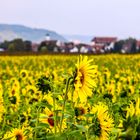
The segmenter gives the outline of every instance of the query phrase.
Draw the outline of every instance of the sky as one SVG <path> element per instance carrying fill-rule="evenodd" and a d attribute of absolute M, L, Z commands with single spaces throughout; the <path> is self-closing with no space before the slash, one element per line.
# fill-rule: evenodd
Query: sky
<path fill-rule="evenodd" d="M 20 24 L 31 27 L 36 28 L 43 28 L 55 31 L 61 34 L 69 34 L 67 35 L 76 34 L 82 35 L 105 36 L 116 36 L 120 38 L 133 37 L 140 39 L 140 0 L 0 0 L 0 23 L 16 24 Z"/>

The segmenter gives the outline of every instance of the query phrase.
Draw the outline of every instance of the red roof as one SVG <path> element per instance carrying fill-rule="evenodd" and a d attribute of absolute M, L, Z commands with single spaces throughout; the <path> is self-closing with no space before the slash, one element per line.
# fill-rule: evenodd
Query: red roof
<path fill-rule="evenodd" d="M 115 37 L 95 37 L 91 40 L 94 41 L 96 43 L 107 43 L 116 42 L 117 40 L 117 38 Z"/>
<path fill-rule="evenodd" d="M 137 46 L 140 46 L 140 41 L 137 41 Z"/>

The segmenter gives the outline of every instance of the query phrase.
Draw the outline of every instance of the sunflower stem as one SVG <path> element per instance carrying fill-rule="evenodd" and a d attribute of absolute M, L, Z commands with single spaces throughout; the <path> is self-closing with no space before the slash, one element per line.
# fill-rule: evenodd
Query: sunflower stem
<path fill-rule="evenodd" d="M 6 118 L 5 120 L 6 116 L 5 113 L 3 117 L 4 119 L 3 120 L 2 131 L 5 129 L 6 122 Z"/>
<path fill-rule="evenodd" d="M 55 101 L 55 96 L 53 94 L 53 108 L 54 112 L 53 110 L 54 114 L 54 121 L 55 133 L 56 135 L 56 117 L 55 104 L 56 104 Z"/>
<path fill-rule="evenodd" d="M 86 140 L 90 140 L 89 139 L 88 131 L 85 132 Z"/>
<path fill-rule="evenodd" d="M 74 90 L 73 89 L 71 96 L 71 107 L 73 111 L 72 122 L 73 123 L 75 124 L 74 118 L 75 116 L 74 104 L 73 99 L 74 94 Z"/>
<path fill-rule="evenodd" d="M 37 114 L 36 125 L 35 123 L 36 128 L 37 128 L 39 120 L 39 109 L 41 108 L 37 108 Z M 36 140 L 37 134 L 37 129 L 35 129 L 35 133 L 34 137 Z"/>
<path fill-rule="evenodd" d="M 72 78 L 71 76 L 67 81 L 66 85 L 66 89 L 65 92 L 63 105 L 62 110 L 62 115 L 60 123 L 60 135 L 62 132 L 62 125 L 64 117 L 64 112 L 66 103 L 67 97 L 69 86 L 70 81 Z"/>

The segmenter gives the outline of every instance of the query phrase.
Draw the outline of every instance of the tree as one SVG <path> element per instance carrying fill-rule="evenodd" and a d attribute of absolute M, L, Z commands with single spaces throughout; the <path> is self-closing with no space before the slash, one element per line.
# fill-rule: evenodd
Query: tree
<path fill-rule="evenodd" d="M 4 41 L 4 42 L 0 44 L 0 48 L 5 49 L 3 50 L 7 50 L 10 42 L 8 41 Z"/>
<path fill-rule="evenodd" d="M 136 49 L 137 45 L 136 47 L 137 43 L 136 45 L 137 41 L 135 38 L 129 38 L 125 41 L 131 44 L 131 48 L 130 53 L 136 53 L 137 50 Z"/>
<path fill-rule="evenodd" d="M 53 52 L 55 47 L 57 47 L 56 42 L 57 41 L 45 41 L 41 42 L 41 43 L 38 50 L 41 51 L 43 46 L 43 49 L 45 45 L 46 46 L 47 52 Z"/>
<path fill-rule="evenodd" d="M 46 46 L 42 46 L 40 51 L 43 52 L 47 52 L 47 47 Z"/>
<path fill-rule="evenodd" d="M 12 52 L 11 51 L 13 52 L 16 51 L 14 52 L 19 51 L 32 51 L 32 42 L 27 40 L 28 41 L 24 41 L 21 39 L 15 39 L 11 41 L 4 41 L 4 42 L 0 44 L 0 48 L 2 48 L 6 51 Z"/>
<path fill-rule="evenodd" d="M 113 52 L 116 53 L 120 53 L 125 42 L 125 40 L 121 40 L 117 41 L 114 45 L 114 47 Z"/>
<path fill-rule="evenodd" d="M 6 49 L 10 52 L 14 52 L 15 51 L 15 47 L 14 43 L 10 43 L 8 46 L 8 49 Z"/>
<path fill-rule="evenodd" d="M 46 46 L 46 44 L 44 40 L 43 42 L 41 42 L 39 46 L 38 51 L 41 51 L 41 48 L 45 46 Z"/>
<path fill-rule="evenodd" d="M 24 41 L 24 45 L 25 45 L 24 51 L 32 51 L 32 42 L 27 40 L 28 41 Z"/>
<path fill-rule="evenodd" d="M 17 39 L 13 40 L 13 42 L 15 46 L 15 50 L 18 51 L 24 51 L 25 49 L 25 45 L 22 39 Z"/>

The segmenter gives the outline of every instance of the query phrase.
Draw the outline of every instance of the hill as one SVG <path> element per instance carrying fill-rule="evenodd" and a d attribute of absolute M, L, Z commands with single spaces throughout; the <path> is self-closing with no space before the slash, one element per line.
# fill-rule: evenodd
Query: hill
<path fill-rule="evenodd" d="M 59 40 L 62 41 L 66 41 L 66 39 L 64 37 L 57 33 L 56 32 L 45 29 L 41 29 L 26 27 L 28 26 L 18 25 L 2 24 L 0 24 L 0 40 L 1 42 L 5 40 L 12 40 L 16 38 L 22 38 L 24 40 L 29 40 L 35 42 L 39 42 L 45 39 L 45 35 L 48 34 L 49 34 L 51 39 Z"/>

